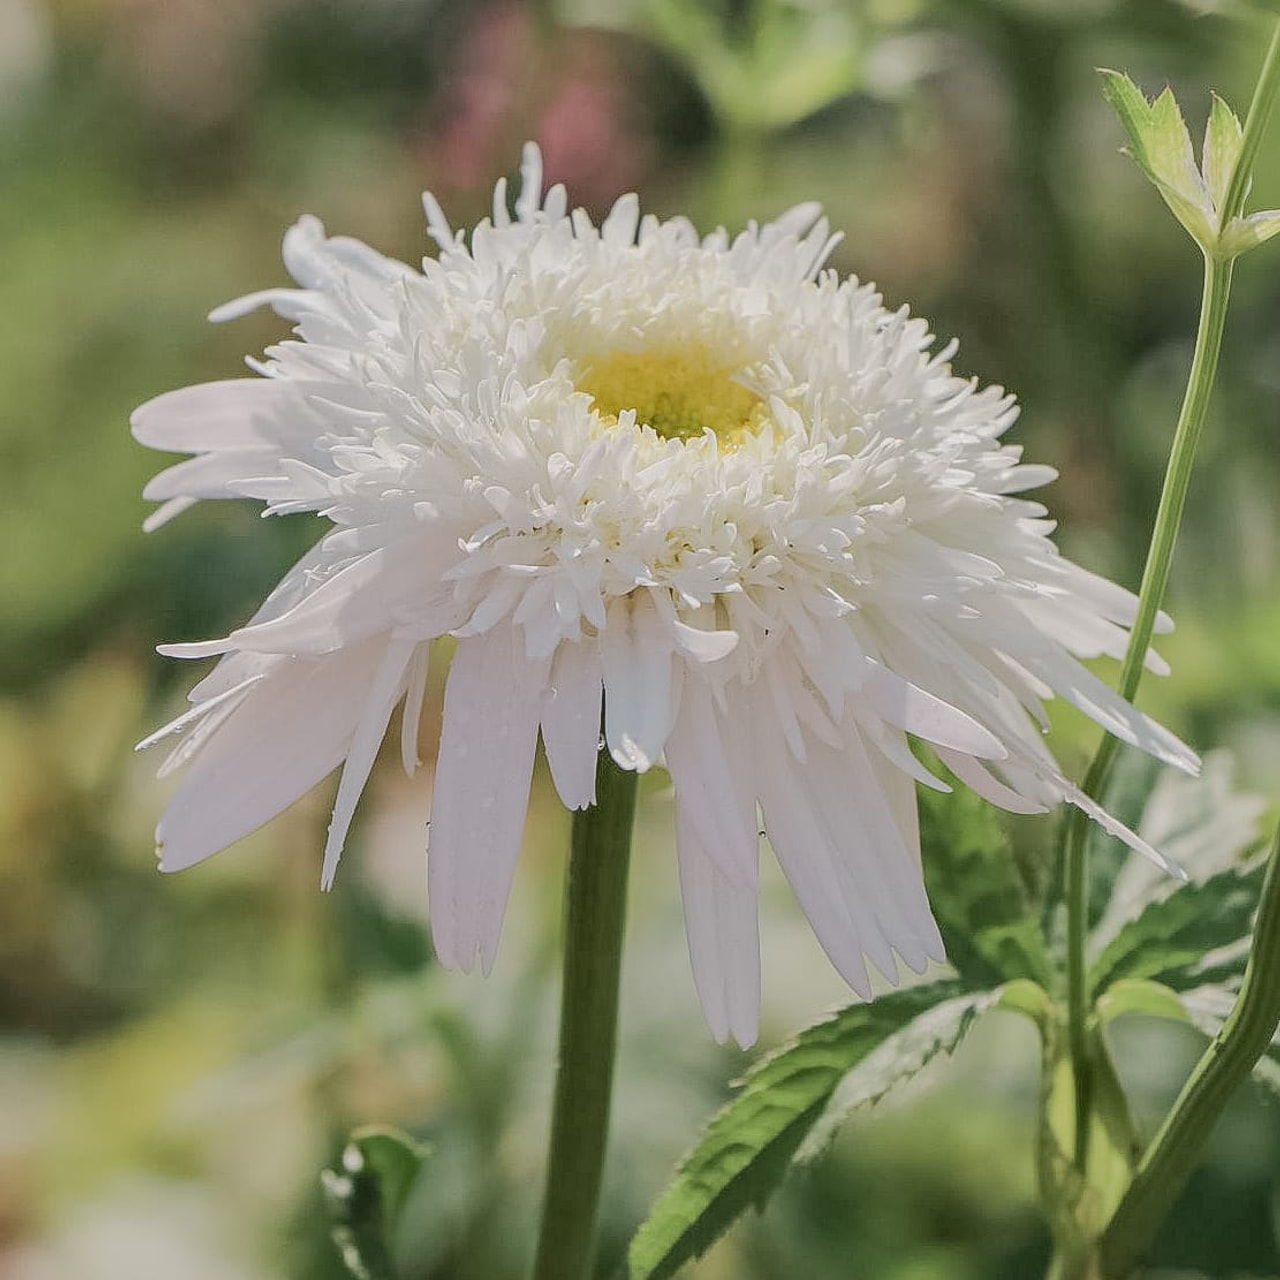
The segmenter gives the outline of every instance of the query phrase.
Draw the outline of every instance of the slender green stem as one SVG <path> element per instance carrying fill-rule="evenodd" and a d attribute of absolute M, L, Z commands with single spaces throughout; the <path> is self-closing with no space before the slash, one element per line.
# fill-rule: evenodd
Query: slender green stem
<path fill-rule="evenodd" d="M 566 893 L 565 948 L 559 1050 L 545 1198 L 534 1274 L 535 1280 L 586 1280 L 592 1264 L 596 1216 L 609 1122 L 628 869 L 638 775 L 619 769 L 602 749 L 597 766 L 595 806 L 574 815 Z"/>
<path fill-rule="evenodd" d="M 1172 446 L 1139 595 L 1139 603 L 1119 681 L 1120 695 L 1131 702 L 1139 686 L 1144 662 L 1168 580 L 1176 538 L 1216 372 L 1231 283 L 1232 263 L 1206 257 L 1200 320 L 1189 379 Z M 1067 962 L 1069 1037 L 1076 1078 L 1076 1164 L 1083 1171 L 1087 1157 L 1087 1134 L 1092 1102 L 1092 1080 L 1086 1027 L 1089 1007 L 1086 967 L 1088 896 L 1087 834 L 1088 818 L 1078 810 L 1069 815 L 1066 834 Z M 1103 790 L 1118 750 L 1118 739 L 1105 736 L 1085 778 L 1083 790 L 1096 799 Z"/>
<path fill-rule="evenodd" d="M 1214 382 L 1232 281 L 1233 259 L 1206 256 L 1201 311 L 1192 364 L 1173 442 L 1139 595 L 1139 603 L 1120 677 L 1119 693 L 1131 702 L 1138 689 L 1147 652 L 1166 587 L 1191 474 Z M 1087 1162 L 1089 1121 L 1094 1099 L 1087 1030 L 1090 996 L 1087 986 L 1086 951 L 1088 902 L 1087 819 L 1078 810 L 1069 816 L 1065 832 L 1067 935 L 1068 1032 L 1076 1086 L 1076 1132 L 1075 1163 L 1083 1171 Z M 1257 151 L 1280 86 L 1280 26 L 1276 24 L 1243 129 L 1242 147 L 1221 212 L 1223 226 L 1242 209 Z M 1119 749 L 1117 739 L 1105 736 L 1082 785 L 1085 793 L 1094 798 L 1100 797 Z"/>
<path fill-rule="evenodd" d="M 1235 217 L 1242 213 L 1253 171 L 1254 162 L 1280 88 L 1280 21 L 1273 31 L 1243 128 L 1240 153 L 1232 174 L 1220 214 L 1220 227 L 1224 227 Z"/>
<path fill-rule="evenodd" d="M 1101 1239 L 1102 1272 L 1107 1277 L 1125 1277 L 1134 1268 L 1195 1167 L 1205 1141 L 1229 1100 L 1270 1045 L 1280 1023 L 1280 839 L 1278 835 L 1269 860 L 1249 958 L 1240 994 L 1222 1029 L 1201 1058 L 1142 1159 L 1132 1183 Z"/>

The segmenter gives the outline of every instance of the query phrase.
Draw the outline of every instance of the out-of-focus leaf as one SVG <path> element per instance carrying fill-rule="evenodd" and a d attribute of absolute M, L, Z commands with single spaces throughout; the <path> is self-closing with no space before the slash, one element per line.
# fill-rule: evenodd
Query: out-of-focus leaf
<path fill-rule="evenodd" d="M 357 881 L 347 887 L 336 903 L 335 910 L 345 934 L 344 958 L 354 976 L 417 974 L 430 962 L 431 954 L 424 927 L 419 919 L 397 913 L 367 886 Z"/>
<path fill-rule="evenodd" d="M 343 1151 L 339 1167 L 322 1172 L 322 1186 L 334 1220 L 333 1239 L 350 1274 L 358 1280 L 398 1280 L 392 1250 L 398 1221 L 410 1190 L 428 1154 L 427 1149 L 400 1132 L 386 1128 L 370 1127 L 355 1131 Z"/>
<path fill-rule="evenodd" d="M 1119 1017 L 1131 1014 L 1139 1014 L 1183 1022 L 1187 1021 L 1187 1014 L 1178 994 L 1162 984 L 1144 979 L 1121 979 L 1110 986 L 1097 1001 L 1096 1012 L 1101 1023 L 1105 1024 Z"/>
<path fill-rule="evenodd" d="M 1248 934 L 1262 884 L 1263 864 L 1257 862 L 1247 868 L 1226 870 L 1201 883 L 1185 883 L 1168 896 L 1149 905 L 1137 918 L 1123 926 L 1094 962 L 1090 977 L 1092 991 L 1103 992 L 1120 978 L 1155 979 L 1178 991 L 1200 982 L 1196 967 L 1205 956 Z"/>
<path fill-rule="evenodd" d="M 1202 986 L 1180 993 L 1180 998 L 1189 1020 L 1196 1029 L 1210 1039 L 1216 1037 L 1221 1030 L 1236 1001 L 1238 993 L 1235 989 L 1219 984 L 1207 983 Z M 1280 1033 L 1254 1067 L 1252 1074 L 1255 1080 L 1280 1096 Z"/>
<path fill-rule="evenodd" d="M 856 7 L 821 0 L 798 3 L 794 0 L 764 0 L 740 13 L 716 13 L 710 6 L 685 0 L 649 0 L 646 11 L 652 32 L 687 65 L 723 123 L 735 128 L 767 131 L 785 128 L 811 115 L 854 90 L 862 78 L 866 39 Z"/>
<path fill-rule="evenodd" d="M 1147 860 L 1135 855 L 1120 839 L 1107 833 L 1099 824 L 1089 823 L 1085 837 L 1089 858 L 1089 917 L 1091 929 L 1101 928 L 1100 922 L 1115 908 L 1118 883 L 1133 872 L 1133 863 L 1147 864 Z M 1160 763 L 1144 753 L 1127 747 L 1121 747 L 1102 796 L 1105 809 L 1131 830 L 1138 831 L 1162 770 Z M 1116 929 L 1134 912 L 1129 908 L 1116 922 Z M 1152 867 L 1154 873 L 1166 879 L 1165 874 Z"/>
<path fill-rule="evenodd" d="M 1010 980 L 1028 978 L 1043 984 L 1048 969 L 1043 938 L 996 810 L 965 788 L 948 795 L 922 794 L 920 803 L 922 854 L 929 896 L 947 951 L 949 961 L 970 987 L 991 987 Z"/>
<path fill-rule="evenodd" d="M 1262 798 L 1234 790 L 1234 760 L 1229 752 L 1217 751 L 1205 756 L 1200 777 L 1191 778 L 1172 770 L 1161 770 L 1152 787 L 1153 772 L 1143 768 L 1131 757 L 1125 757 L 1124 772 L 1148 797 L 1138 812 L 1115 813 L 1188 874 L 1192 881 L 1202 881 L 1239 863 L 1243 855 L 1260 843 L 1259 821 L 1267 805 Z M 1144 907 L 1179 890 L 1179 883 L 1143 857 L 1129 856 L 1121 864 L 1110 886 L 1108 905 L 1092 934 L 1095 950 L 1107 945 Z M 1108 808 L 1113 804 L 1108 790 Z"/>
<path fill-rule="evenodd" d="M 1280 16 L 1280 0 L 1181 0 L 1182 6 L 1198 16 L 1214 15 L 1244 20 L 1255 20 L 1260 16 Z"/>
<path fill-rule="evenodd" d="M 752 1069 L 744 1079 L 740 1093 L 713 1119 L 695 1148 L 687 1155 L 632 1242 L 623 1274 L 630 1280 L 660 1280 L 705 1251 L 749 1205 L 761 1206 L 782 1180 L 809 1135 L 835 1105 L 841 1119 L 853 1105 L 876 1100 L 938 1052 L 954 1048 L 976 1015 L 998 999 L 998 991 L 966 992 L 961 982 L 947 980 L 888 994 L 869 1004 L 856 1004 L 807 1029 Z M 847 1098 L 832 1104 L 838 1088 L 866 1063 Z M 945 1009 L 916 1034 L 907 1034 L 913 1023 Z M 902 1035 L 895 1048 L 884 1047 Z"/>

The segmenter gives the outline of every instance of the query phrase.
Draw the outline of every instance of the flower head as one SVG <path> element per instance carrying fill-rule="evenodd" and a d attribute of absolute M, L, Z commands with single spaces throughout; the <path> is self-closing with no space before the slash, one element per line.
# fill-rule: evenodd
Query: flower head
<path fill-rule="evenodd" d="M 271 513 L 317 511 L 332 525 L 245 626 L 219 641 L 163 647 L 175 657 L 222 656 L 170 730 L 184 735 L 165 768 L 191 766 L 156 833 L 164 870 L 184 868 L 231 844 L 343 765 L 322 871 L 330 884 L 356 804 L 394 709 L 401 703 L 403 765 L 413 772 L 430 641 L 457 637 L 447 681 L 427 858 L 432 928 L 440 960 L 463 969 L 492 965 L 522 831 L 539 735 L 560 797 L 573 810 L 592 803 L 600 724 L 615 762 L 634 771 L 665 762 L 674 784 L 679 866 L 695 981 L 714 1034 L 748 1043 L 756 1036 L 758 809 L 776 855 L 827 954 L 855 991 L 870 996 L 867 961 L 890 979 L 944 957 L 921 879 L 914 783 L 947 789 L 913 754 L 908 737 L 922 738 L 960 781 L 1007 810 L 1032 813 L 1069 799 L 1118 829 L 1063 776 L 1041 739 L 1042 703 L 1057 693 L 1123 740 L 1192 771 L 1196 757 L 1176 739 L 1121 700 L 1077 660 L 1123 652 L 1135 598 L 1059 556 L 1042 506 L 1014 495 L 1054 477 L 999 440 L 1017 414 L 1009 395 L 956 377 L 922 321 L 885 309 L 873 288 L 823 268 L 835 240 L 815 205 L 797 207 L 770 225 L 700 238 L 686 220 L 641 218 L 635 196 L 622 197 L 598 229 L 556 186 L 543 196 L 539 152 L 528 146 L 513 218 L 500 182 L 491 218 L 464 239 L 425 198 L 438 255 L 417 271 L 303 218 L 284 238 L 284 261 L 300 287 L 260 292 L 213 313 L 225 320 L 265 303 L 296 324 L 297 339 L 269 349 L 255 377 L 175 390 L 138 409 L 132 426 L 144 445 L 196 455 L 155 477 L 145 496 L 166 500 L 152 527 L 201 498 L 254 497 Z"/>

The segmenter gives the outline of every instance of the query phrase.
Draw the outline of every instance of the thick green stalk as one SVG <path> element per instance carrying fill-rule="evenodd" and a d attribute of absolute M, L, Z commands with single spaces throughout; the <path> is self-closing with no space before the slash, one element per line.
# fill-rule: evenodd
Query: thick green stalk
<path fill-rule="evenodd" d="M 1250 955 L 1239 997 L 1221 1031 L 1201 1058 L 1142 1159 L 1130 1187 L 1102 1237 L 1100 1249 L 1103 1276 L 1118 1278 L 1128 1275 L 1140 1259 L 1194 1169 L 1208 1135 L 1230 1099 L 1270 1045 L 1280 1022 L 1280 835 L 1269 859 Z"/>
<path fill-rule="evenodd" d="M 638 775 L 618 768 L 604 749 L 597 764 L 596 805 L 574 815 L 566 893 L 565 948 L 559 1050 L 545 1199 L 534 1274 L 535 1280 L 586 1280 L 593 1258 L 596 1217 L 609 1122 L 628 870 Z"/>
<path fill-rule="evenodd" d="M 1167 581 L 1190 478 L 1213 387 L 1230 292 L 1233 259 L 1206 254 L 1201 312 L 1192 364 L 1174 438 L 1139 595 L 1139 603 L 1121 673 L 1119 693 L 1131 702 L 1136 694 Z M 1076 1082 L 1076 1165 L 1085 1168 L 1093 1090 L 1087 1028 L 1091 992 L 1087 990 L 1086 951 L 1088 920 L 1087 818 L 1077 810 L 1068 819 L 1065 838 L 1067 938 L 1068 1029 Z M 1258 148 L 1280 86 L 1280 26 L 1276 24 L 1244 126 L 1241 148 L 1220 213 L 1220 225 L 1225 227 L 1242 210 Z M 1085 793 L 1094 798 L 1100 797 L 1119 749 L 1117 739 L 1105 736 L 1082 785 Z"/>

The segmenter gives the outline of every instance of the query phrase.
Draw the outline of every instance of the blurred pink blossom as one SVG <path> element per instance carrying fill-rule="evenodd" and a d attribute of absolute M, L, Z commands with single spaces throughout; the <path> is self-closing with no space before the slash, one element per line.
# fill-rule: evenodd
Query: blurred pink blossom
<path fill-rule="evenodd" d="M 440 87 L 437 99 L 438 122 L 421 147 L 432 189 L 459 192 L 487 189 L 506 166 L 506 158 L 527 138 L 541 143 L 548 181 L 567 183 L 584 206 L 595 211 L 605 208 L 622 192 L 640 186 L 653 150 L 650 139 L 636 121 L 637 114 L 615 37 L 600 31 L 559 31 L 543 37 L 526 5 L 499 0 L 480 9 L 462 39 L 453 66 Z"/>

